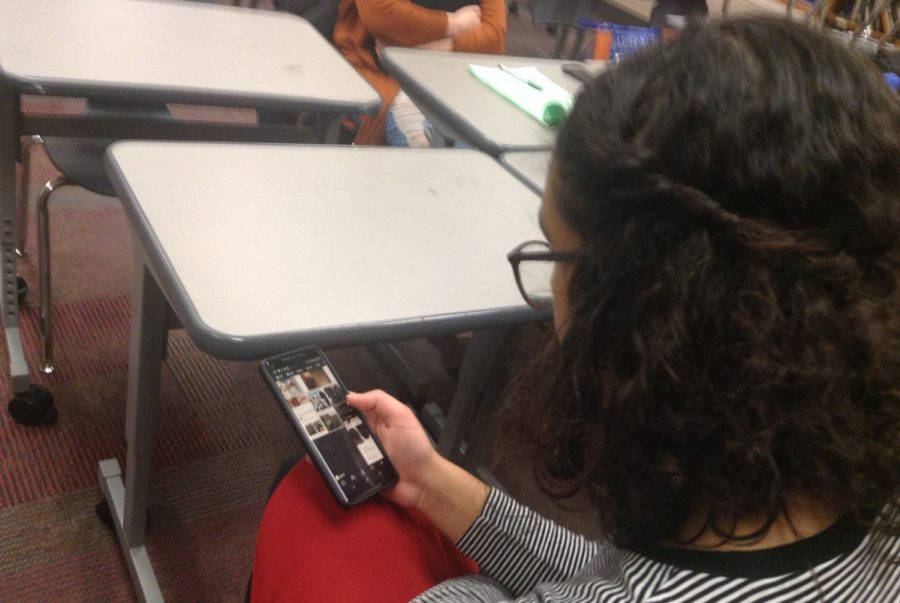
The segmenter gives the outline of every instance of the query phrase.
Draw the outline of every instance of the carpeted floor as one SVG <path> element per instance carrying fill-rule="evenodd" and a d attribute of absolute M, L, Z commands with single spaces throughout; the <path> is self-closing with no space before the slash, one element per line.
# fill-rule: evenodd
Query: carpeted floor
<path fill-rule="evenodd" d="M 6 412 L 0 412 L 0 601 L 128 601 L 136 599 L 115 535 L 96 518 L 94 506 L 102 499 L 97 483 L 97 461 L 112 456 L 124 461 L 123 421 L 130 315 L 131 241 L 118 200 L 96 196 L 74 186 L 55 192 L 51 213 L 57 372 L 50 376 L 39 374 L 36 295 L 33 289 L 21 310 L 22 336 L 33 379 L 53 391 L 60 414 L 57 425 L 27 428 L 15 424 Z M 199 352 L 181 330 L 171 333 L 162 376 L 162 406 L 153 464 L 147 545 L 165 597 L 171 601 L 241 601 L 249 573 L 256 529 L 274 472 L 282 460 L 299 449 L 299 442 L 260 379 L 256 363 L 221 362 Z M 333 363 L 351 388 L 380 387 L 408 399 L 408 392 L 363 348 L 330 352 Z M 435 384 L 430 395 L 443 404 L 454 387 L 437 350 L 422 340 L 400 344 L 401 351 Z M 546 55 L 554 38 L 521 15 L 510 20 L 510 47 L 518 54 Z M 184 107 L 173 107 L 172 112 L 186 116 L 252 122 L 253 111 Z M 32 203 L 39 187 L 55 173 L 42 153 L 31 169 Z M 37 111 L 80 111 L 81 101 L 32 100 L 28 108 Z M 34 236 L 19 270 L 33 288 L 37 286 Z M 0 378 L 8 385 L 8 365 L 4 345 L 0 347 Z"/>

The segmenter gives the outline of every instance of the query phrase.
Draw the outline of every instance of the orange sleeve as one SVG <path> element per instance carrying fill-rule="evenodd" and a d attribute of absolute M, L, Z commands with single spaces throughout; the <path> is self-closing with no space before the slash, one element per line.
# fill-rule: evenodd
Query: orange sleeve
<path fill-rule="evenodd" d="M 505 50 L 505 42 L 507 27 L 506 5 L 505 0 L 481 0 L 480 4 L 482 13 L 482 23 L 479 28 L 458 36 L 454 38 L 454 51 L 499 54 L 503 54 Z"/>
<path fill-rule="evenodd" d="M 416 46 L 446 37 L 448 22 L 447 12 L 427 9 L 416 5 L 407 0 L 356 0 L 356 5 L 360 19 L 368 31 L 386 45 Z"/>

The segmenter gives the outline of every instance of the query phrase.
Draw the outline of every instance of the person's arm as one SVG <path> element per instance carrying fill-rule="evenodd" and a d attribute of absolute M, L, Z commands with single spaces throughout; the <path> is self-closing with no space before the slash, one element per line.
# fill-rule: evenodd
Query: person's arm
<path fill-rule="evenodd" d="M 505 0 L 481 0 L 481 23 L 479 27 L 453 37 L 453 50 L 459 52 L 468 52 L 498 54 L 504 54 L 507 26 L 507 17 Z"/>
<path fill-rule="evenodd" d="M 457 543 L 458 548 L 478 564 L 482 574 L 501 584 L 517 597 L 531 591 L 538 583 L 564 581 L 580 571 L 599 551 L 601 543 L 592 541 L 561 526 L 516 501 L 501 491 L 492 489 L 482 512 L 472 526 Z"/>
<path fill-rule="evenodd" d="M 356 6 L 361 20 L 370 33 L 385 46 L 416 46 L 445 38 L 457 36 L 476 27 L 478 18 L 467 11 L 458 11 L 452 13 L 424 8 L 404 0 L 356 0 Z"/>
<path fill-rule="evenodd" d="M 564 580 L 580 570 L 595 554 L 599 545 L 569 531 L 540 516 L 442 457 L 435 451 L 411 409 L 382 391 L 373 391 L 362 394 L 349 393 L 348 402 L 362 411 L 397 470 L 401 480 L 386 496 L 401 506 L 416 508 L 423 513 L 466 554 L 478 563 L 483 574 L 503 585 L 516 595 L 528 592 L 539 582 Z"/>

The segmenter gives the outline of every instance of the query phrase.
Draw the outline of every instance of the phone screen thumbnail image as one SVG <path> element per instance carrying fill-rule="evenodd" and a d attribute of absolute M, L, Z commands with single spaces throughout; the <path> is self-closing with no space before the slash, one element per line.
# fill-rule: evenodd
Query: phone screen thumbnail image
<path fill-rule="evenodd" d="M 346 403 L 346 392 L 335 377 L 325 358 L 313 349 L 293 355 L 280 358 L 269 366 L 278 387 L 290 407 L 295 422 L 306 432 L 336 481 L 349 500 L 384 483 L 393 477 L 393 472 L 382 452 L 363 422 L 358 411 Z"/>

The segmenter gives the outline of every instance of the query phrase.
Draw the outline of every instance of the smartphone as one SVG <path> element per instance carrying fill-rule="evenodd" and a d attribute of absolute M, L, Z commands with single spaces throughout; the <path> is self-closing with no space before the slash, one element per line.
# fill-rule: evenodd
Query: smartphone
<path fill-rule="evenodd" d="M 396 483 L 397 475 L 383 448 L 359 411 L 346 403 L 346 389 L 320 348 L 308 347 L 262 360 L 261 367 L 263 376 L 277 400 L 302 439 L 313 461 L 340 504 L 348 507 L 359 503 Z"/>

